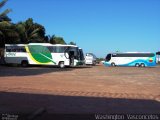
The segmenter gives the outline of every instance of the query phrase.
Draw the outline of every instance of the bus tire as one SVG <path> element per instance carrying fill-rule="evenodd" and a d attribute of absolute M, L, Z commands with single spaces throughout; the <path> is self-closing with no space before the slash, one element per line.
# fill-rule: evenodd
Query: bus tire
<path fill-rule="evenodd" d="M 60 61 L 62 62 L 59 62 L 59 67 L 61 68 L 65 68 L 64 62 Z"/>
<path fill-rule="evenodd" d="M 28 61 L 24 60 L 21 62 L 21 66 L 23 67 L 27 67 L 28 65 Z"/>
<path fill-rule="evenodd" d="M 111 63 L 111 66 L 114 67 L 116 66 L 115 63 Z"/>
<path fill-rule="evenodd" d="M 140 67 L 145 67 L 145 65 L 146 64 L 142 63 L 141 62 Z"/>
<path fill-rule="evenodd" d="M 135 67 L 139 67 L 140 66 L 138 62 L 137 64 L 136 62 Z"/>

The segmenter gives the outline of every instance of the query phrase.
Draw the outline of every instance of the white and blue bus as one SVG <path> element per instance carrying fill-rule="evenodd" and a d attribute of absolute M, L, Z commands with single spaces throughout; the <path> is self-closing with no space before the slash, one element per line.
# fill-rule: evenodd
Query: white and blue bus
<path fill-rule="evenodd" d="M 147 66 L 148 67 L 152 66 L 156 66 L 156 55 L 155 53 L 151 53 L 143 52 L 144 53 L 136 52 L 127 52 L 125 53 L 111 53 L 107 55 L 104 63 L 105 66 L 128 66 L 143 67 Z"/>

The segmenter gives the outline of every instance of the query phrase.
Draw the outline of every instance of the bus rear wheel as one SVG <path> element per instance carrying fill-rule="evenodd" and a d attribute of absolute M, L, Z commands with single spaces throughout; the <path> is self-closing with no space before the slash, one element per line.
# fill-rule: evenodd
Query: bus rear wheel
<path fill-rule="evenodd" d="M 140 67 L 145 67 L 145 65 L 146 64 L 142 63 L 141 62 Z"/>
<path fill-rule="evenodd" d="M 137 64 L 136 62 L 135 67 L 139 67 L 140 66 L 138 62 Z"/>
<path fill-rule="evenodd" d="M 21 62 L 21 66 L 23 67 L 27 67 L 28 65 L 28 61 L 25 60 Z"/>
<path fill-rule="evenodd" d="M 64 62 L 59 62 L 59 67 L 61 68 L 65 68 Z"/>
<path fill-rule="evenodd" d="M 115 63 L 111 63 L 111 66 L 114 67 L 116 66 Z"/>

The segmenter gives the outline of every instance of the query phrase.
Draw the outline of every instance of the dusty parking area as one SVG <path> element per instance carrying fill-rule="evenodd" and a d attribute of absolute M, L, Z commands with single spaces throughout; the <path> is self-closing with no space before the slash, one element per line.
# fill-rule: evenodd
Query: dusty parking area
<path fill-rule="evenodd" d="M 105 67 L 102 65 L 98 65 L 93 67 L 88 67 L 68 68 L 62 69 L 50 67 L 41 67 L 37 66 L 25 68 L 17 67 L 10 67 L 0 66 L 0 113 L 11 112 L 31 113 L 40 109 L 44 109 L 48 113 L 160 113 L 160 66 L 152 68 L 146 68 L 124 67 Z"/>

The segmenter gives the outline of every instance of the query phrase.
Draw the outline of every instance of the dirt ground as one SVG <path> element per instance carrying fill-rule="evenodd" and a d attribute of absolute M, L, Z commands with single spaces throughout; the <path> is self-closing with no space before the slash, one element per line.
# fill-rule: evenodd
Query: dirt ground
<path fill-rule="evenodd" d="M 12 67 L 0 66 L 0 113 L 34 113 L 38 111 L 46 111 L 47 113 L 66 114 L 76 113 L 80 114 L 99 113 L 116 113 L 120 114 L 124 113 L 153 114 L 160 113 L 160 66 L 149 68 L 122 67 L 105 67 L 102 65 L 96 65 L 98 66 L 88 67 L 66 68 L 64 69 L 56 68 L 49 66 L 44 67 L 40 66 L 34 66 L 26 68 L 16 67 Z"/>

